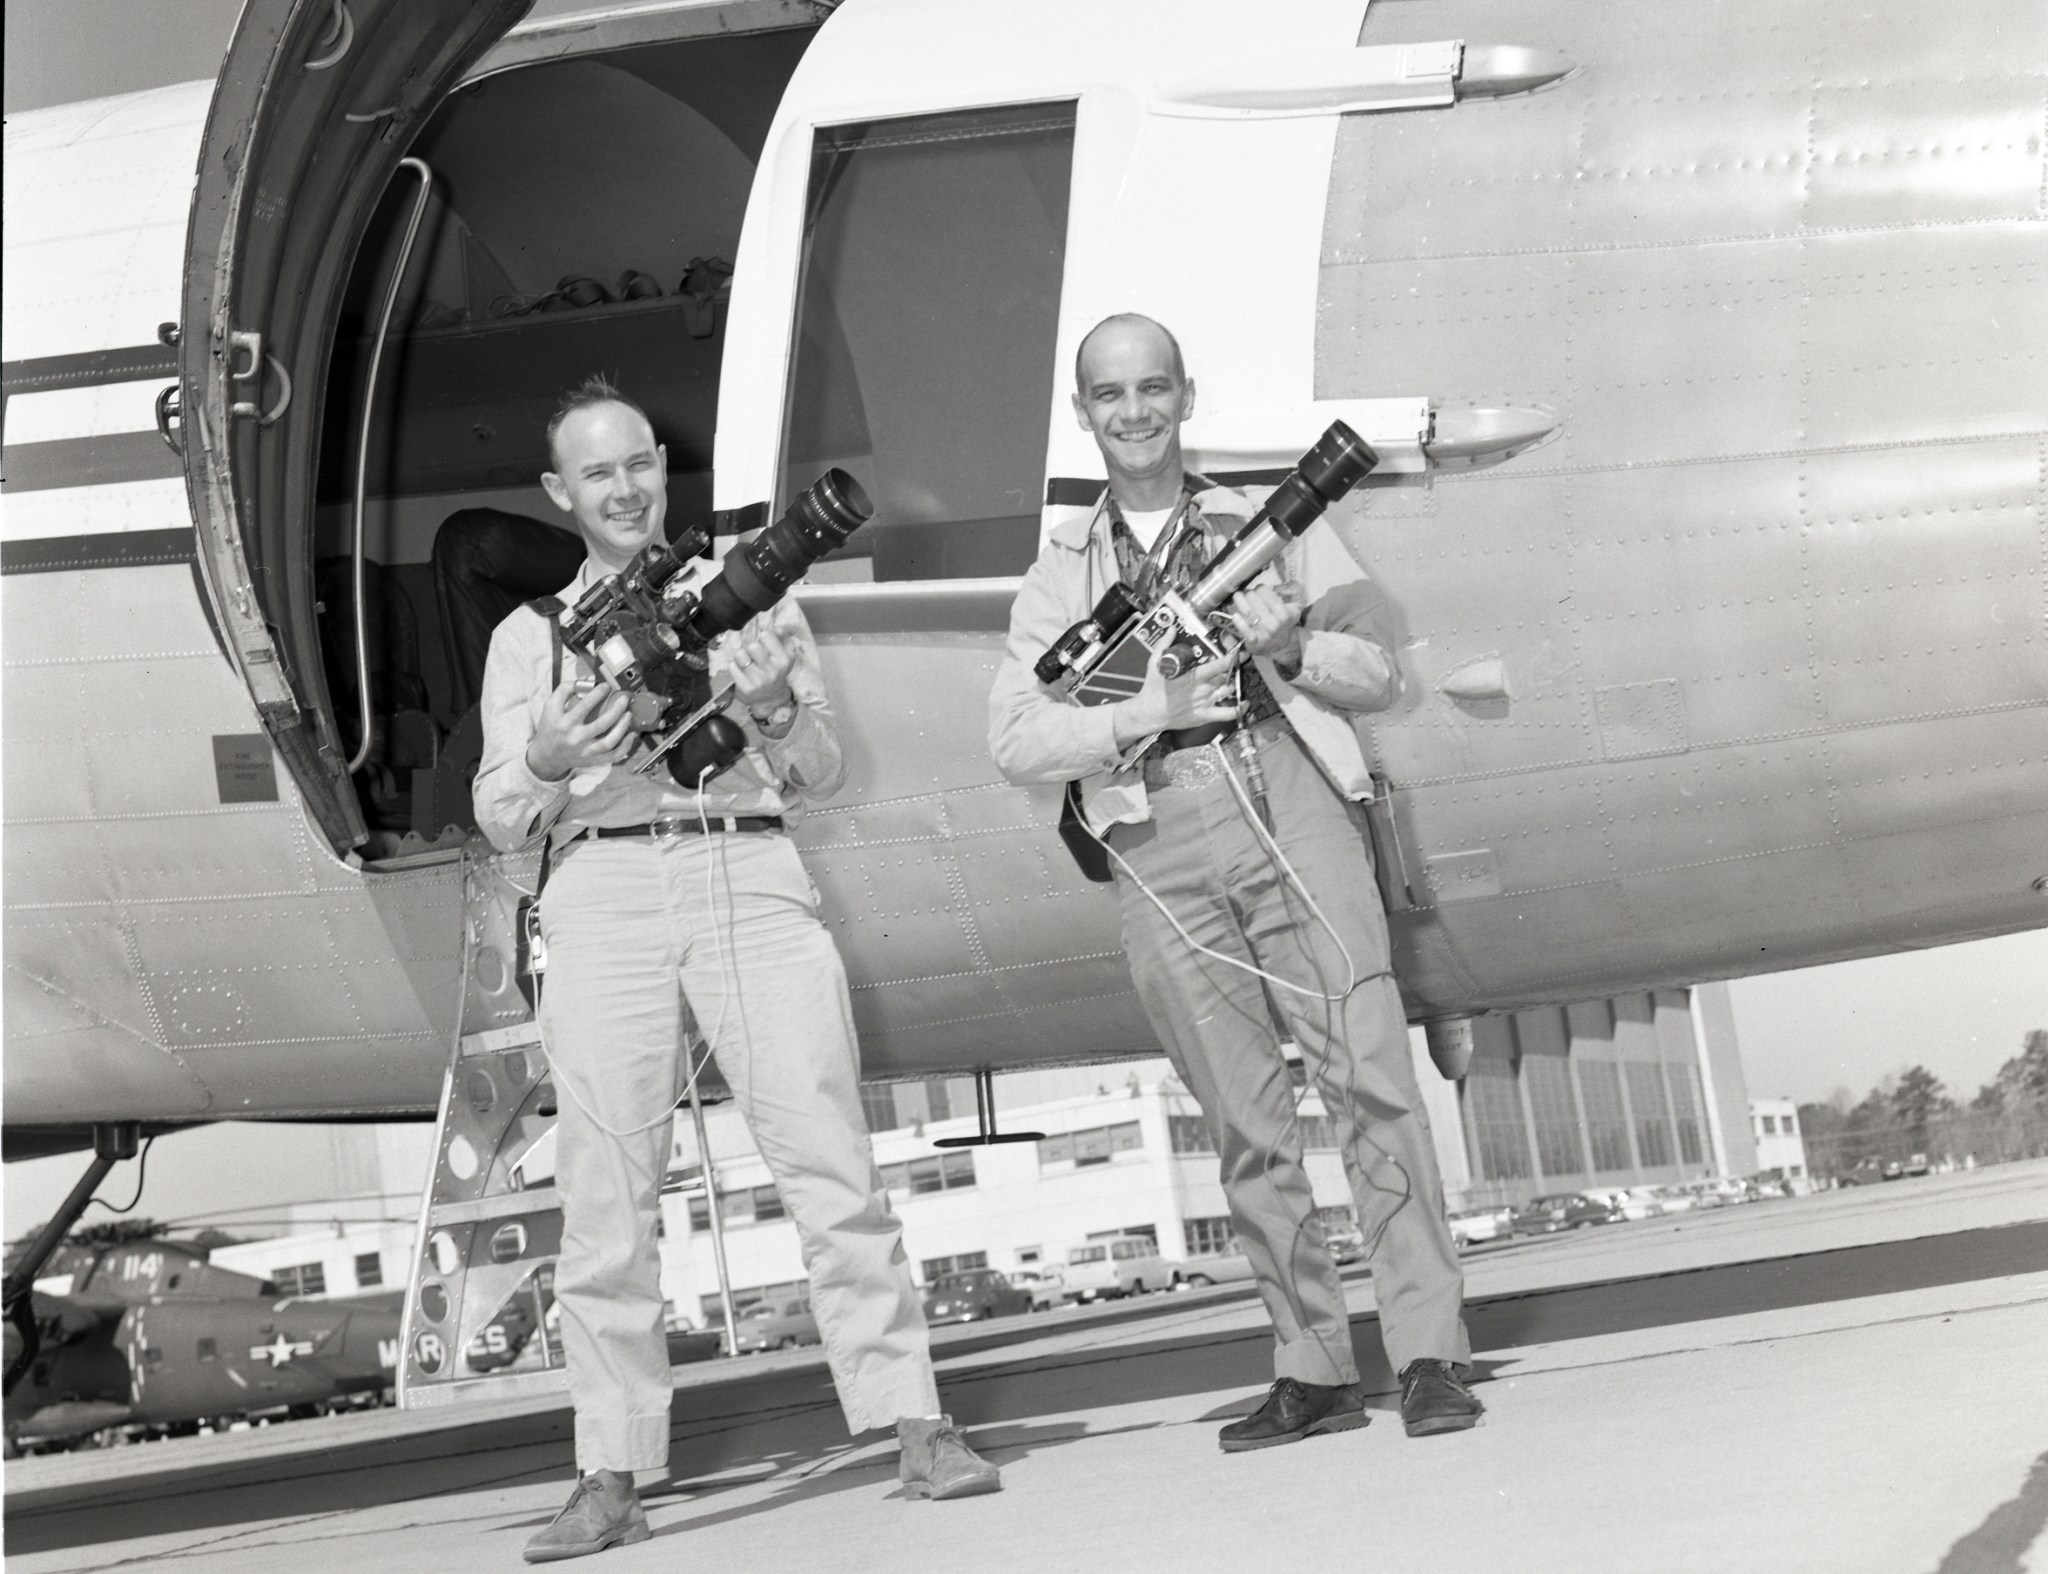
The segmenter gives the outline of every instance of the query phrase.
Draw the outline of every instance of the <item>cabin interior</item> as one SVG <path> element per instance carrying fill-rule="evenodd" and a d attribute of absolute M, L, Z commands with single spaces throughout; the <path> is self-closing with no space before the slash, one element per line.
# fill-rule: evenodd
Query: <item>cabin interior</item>
<path fill-rule="evenodd" d="M 315 540 L 323 667 L 335 732 L 350 750 L 360 741 L 350 565 L 358 466 L 364 474 L 362 522 L 372 749 L 355 779 L 374 862 L 447 844 L 449 827 L 472 827 L 468 790 L 482 742 L 474 711 L 491 627 L 523 601 L 558 590 L 582 561 L 581 543 L 541 490 L 547 420 L 566 389 L 601 371 L 645 407 L 667 452 L 670 530 L 711 523 L 711 464 L 732 269 L 751 186 L 778 102 L 815 28 L 679 41 L 507 70 L 451 94 L 409 151 L 433 170 L 430 201 L 401 271 L 401 246 L 420 186 L 402 170 L 383 196 L 351 272 L 322 411 Z M 777 510 L 832 464 L 852 470 L 877 502 L 877 517 L 810 579 L 848 582 L 1021 574 L 1036 550 L 1073 134 L 1073 106 L 1058 103 L 878 122 L 822 130 L 814 139 L 792 369 Z M 367 422 L 364 399 L 376 332 L 395 273 L 399 279 Z"/>

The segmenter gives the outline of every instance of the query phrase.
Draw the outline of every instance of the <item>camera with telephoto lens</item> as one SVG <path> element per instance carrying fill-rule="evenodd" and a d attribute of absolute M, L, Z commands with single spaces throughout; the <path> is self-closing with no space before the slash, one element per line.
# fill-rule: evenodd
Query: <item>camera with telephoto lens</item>
<path fill-rule="evenodd" d="M 1201 663 L 1236 652 L 1242 643 L 1233 625 L 1220 615 L 1220 608 L 1373 469 L 1379 457 L 1342 421 L 1333 423 L 1276 488 L 1252 520 L 1231 541 L 1185 593 L 1168 590 L 1142 601 L 1128 585 L 1112 584 L 1087 618 L 1073 625 L 1038 660 L 1033 670 L 1041 682 L 1083 705 L 1100 705 L 1133 698 L 1143 687 L 1156 656 L 1161 672 L 1170 679 Z"/>
<path fill-rule="evenodd" d="M 677 783 L 693 788 L 727 768 L 745 751 L 745 734 L 725 711 L 733 692 L 728 686 L 713 694 L 709 676 L 709 648 L 715 640 L 772 608 L 821 556 L 842 546 L 873 513 L 872 503 L 851 474 L 831 468 L 753 541 L 729 552 L 718 574 L 694 591 L 678 579 L 686 560 L 708 546 L 708 535 L 693 525 L 672 544 L 656 541 L 643 548 L 620 573 L 608 577 L 581 596 L 562 625 L 563 642 L 627 697 L 633 726 L 652 737 L 652 747 L 634 768 L 643 775 L 664 760 Z"/>

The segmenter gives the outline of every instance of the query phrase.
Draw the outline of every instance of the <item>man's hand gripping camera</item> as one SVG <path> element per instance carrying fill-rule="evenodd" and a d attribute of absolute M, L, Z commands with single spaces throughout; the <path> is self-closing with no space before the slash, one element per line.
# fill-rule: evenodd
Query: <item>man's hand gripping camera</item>
<path fill-rule="evenodd" d="M 633 769 L 646 775 L 663 760 L 677 783 L 694 789 L 733 764 L 745 750 L 745 734 L 726 712 L 734 693 L 729 684 L 712 693 L 709 672 L 712 642 L 772 608 L 820 556 L 843 545 L 873 514 L 872 504 L 854 477 L 835 467 L 819 479 L 753 541 L 728 555 L 720 571 L 697 592 L 686 587 L 679 577 L 686 561 L 708 545 L 708 535 L 693 526 L 672 545 L 656 541 L 643 548 L 619 574 L 609 576 L 583 595 L 563 623 L 563 642 L 626 697 L 634 729 L 649 738 L 649 748 Z"/>
<path fill-rule="evenodd" d="M 1200 665 L 1238 652 L 1244 642 L 1222 607 L 1375 467 L 1378 457 L 1346 424 L 1334 422 L 1192 587 L 1182 593 L 1168 589 L 1143 602 L 1124 584 L 1111 585 L 1088 618 L 1072 626 L 1034 665 L 1038 680 L 1079 704 L 1091 706 L 1130 700 L 1142 690 L 1156 659 L 1159 672 L 1169 679 Z M 1154 740 L 1147 736 L 1128 749 L 1123 765 L 1135 761 Z"/>

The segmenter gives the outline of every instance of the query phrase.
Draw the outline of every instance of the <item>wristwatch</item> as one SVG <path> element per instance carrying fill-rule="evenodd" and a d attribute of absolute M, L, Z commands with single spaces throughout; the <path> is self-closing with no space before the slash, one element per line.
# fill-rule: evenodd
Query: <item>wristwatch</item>
<path fill-rule="evenodd" d="M 799 709 L 799 704 L 793 696 L 784 700 L 765 713 L 749 708 L 749 715 L 760 728 L 771 737 L 780 737 L 793 722 Z"/>

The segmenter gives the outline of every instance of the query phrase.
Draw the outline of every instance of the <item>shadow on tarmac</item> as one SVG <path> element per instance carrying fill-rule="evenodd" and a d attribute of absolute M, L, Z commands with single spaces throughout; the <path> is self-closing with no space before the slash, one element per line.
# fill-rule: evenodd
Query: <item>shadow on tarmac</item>
<path fill-rule="evenodd" d="M 573 1472 L 571 1419 L 565 1408 L 470 1422 L 280 1457 L 155 1468 L 151 1457 L 115 1482 L 82 1483 L 10 1494 L 5 1508 L 8 1551 L 26 1553 L 382 1507 L 558 1478 L 566 1489 Z M 1530 1345 L 2048 1271 L 2048 1220 L 1499 1296 L 1467 1304 L 1474 1348 L 1494 1353 Z M 1112 1324 L 1101 1346 L 994 1362 L 944 1378 L 944 1402 L 980 1449 L 1000 1465 L 1106 1433 L 1070 1420 L 1036 1423 L 1042 1417 L 1244 1387 L 1246 1398 L 1175 1424 L 1206 1425 L 1248 1411 L 1271 1380 L 1271 1337 L 1264 1328 L 1138 1341 Z M 783 1473 L 799 1472 L 785 1489 L 691 1525 L 742 1520 L 785 1503 L 894 1482 L 894 1448 L 848 1441 L 827 1371 L 808 1368 L 752 1375 L 679 1393 L 672 1427 L 674 1476 L 644 1493 L 653 1506 L 678 1496 L 697 1501 Z M 1396 1386 L 1371 1314 L 1354 1319 L 1362 1380 L 1382 1413 L 1393 1410 Z M 947 1359 L 1054 1332 L 1039 1320 L 945 1346 Z M 501 1520 L 450 1501 L 442 1518 L 510 1528 L 545 1523 L 547 1515 Z M 1189 1304 L 1161 1298 L 1161 1312 Z"/>

